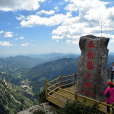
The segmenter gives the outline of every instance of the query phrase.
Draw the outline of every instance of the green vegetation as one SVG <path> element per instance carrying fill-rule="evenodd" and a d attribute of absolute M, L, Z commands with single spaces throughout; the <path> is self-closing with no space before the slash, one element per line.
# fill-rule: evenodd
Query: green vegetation
<path fill-rule="evenodd" d="M 6 109 L 0 104 L 0 114 L 9 114 L 10 111 Z"/>
<path fill-rule="evenodd" d="M 42 103 L 46 102 L 46 90 L 44 89 L 39 92 L 39 97 L 40 103 Z"/>
<path fill-rule="evenodd" d="M 49 81 L 55 79 L 53 78 L 58 78 L 59 75 L 64 76 L 70 75 L 74 73 L 74 72 L 78 72 L 78 63 L 79 57 L 77 58 L 65 58 L 51 61 L 44 64 L 45 61 L 41 60 L 42 59 L 31 58 L 23 56 L 15 56 L 17 57 L 0 58 L 0 80 L 6 79 L 5 80 L 7 81 L 0 81 L 0 114 L 16 114 L 20 111 L 37 104 L 40 102 L 41 103 L 46 101 L 45 90 L 45 81 L 47 80 Z M 111 55 L 108 57 L 107 68 L 109 68 L 113 61 L 113 55 Z M 31 88 L 24 87 L 26 88 L 22 88 L 21 85 L 27 85 Z M 70 86 L 72 85 L 66 85 L 68 86 L 63 86 L 63 88 Z M 87 107 L 89 111 L 90 110 L 93 108 Z M 67 83 L 73 83 L 71 82 L 64 82 Z M 65 83 L 61 83 L 62 86 Z M 75 104 L 72 105 L 76 105 L 76 102 Z M 65 113 L 65 110 L 61 110 L 64 111 Z M 67 77 L 66 81 L 68 79 Z M 69 105 L 70 107 L 70 102 Z M 81 106 L 83 105 L 82 103 Z"/>
<path fill-rule="evenodd" d="M 2 80 L 4 76 L 6 80 L 11 83 L 18 84 L 20 83 L 18 82 L 22 80 L 22 78 L 20 73 L 22 73 L 26 71 L 28 69 L 36 65 L 38 65 L 42 63 L 43 63 L 45 62 L 41 59 L 36 58 L 32 58 L 25 56 L 16 56 L 16 57 L 0 58 L 0 72 L 5 72 L 3 73 L 2 74 L 2 78 L 1 76 Z M 16 83 L 17 82 L 19 83 Z"/>
<path fill-rule="evenodd" d="M 59 75 L 64 76 L 72 74 L 75 72 L 78 72 L 78 68 L 77 63 L 78 63 L 78 59 L 68 58 L 62 58 L 64 59 L 60 59 L 52 62 L 48 62 L 44 64 L 40 65 L 38 65 L 28 70 L 22 74 L 23 81 L 24 80 L 29 79 L 30 83 L 30 86 L 32 86 L 32 91 L 36 96 L 37 94 L 38 93 L 39 93 L 41 87 L 45 88 L 45 81 L 47 80 L 49 81 L 55 79 L 53 78 L 58 78 Z"/>
<path fill-rule="evenodd" d="M 37 100 L 32 97 L 34 96 L 30 96 L 32 95 L 25 93 L 27 92 L 24 92 L 23 88 L 20 87 L 13 84 L 11 84 L 7 82 L 4 80 L 3 79 L 0 83 L 0 100 L 1 98 L 0 106 L 1 104 L 0 109 L 0 114 L 4 114 L 3 112 L 4 110 L 5 114 L 18 114 L 16 113 L 22 110 L 26 109 L 34 105 L 38 104 Z"/>
<path fill-rule="evenodd" d="M 66 105 L 64 105 L 66 106 L 61 109 L 56 109 L 56 108 L 52 110 L 56 111 L 57 114 L 102 114 L 99 110 L 99 104 L 95 102 L 93 105 L 93 106 L 88 105 L 87 107 L 86 102 L 86 100 L 85 100 L 82 102 L 81 102 L 77 100 L 73 102 L 71 102 L 67 101 Z"/>
<path fill-rule="evenodd" d="M 43 60 L 42 59 L 32 58 L 25 56 L 18 56 L 14 57 L 2 58 L 0 58 L 0 67 L 2 65 L 1 69 L 10 70 L 17 70 L 19 68 L 24 68 L 39 64 L 43 63 Z"/>
<path fill-rule="evenodd" d="M 68 58 L 62 58 L 64 59 L 60 59 L 55 61 L 48 62 L 44 64 L 38 65 L 34 67 L 31 67 L 33 68 L 27 70 L 27 71 L 22 74 L 23 79 L 30 79 L 28 80 L 33 81 L 35 82 L 39 80 L 39 79 L 46 80 L 46 79 L 51 80 L 59 76 L 60 75 L 69 75 L 73 73 L 78 71 L 78 65 L 77 67 L 78 59 Z"/>

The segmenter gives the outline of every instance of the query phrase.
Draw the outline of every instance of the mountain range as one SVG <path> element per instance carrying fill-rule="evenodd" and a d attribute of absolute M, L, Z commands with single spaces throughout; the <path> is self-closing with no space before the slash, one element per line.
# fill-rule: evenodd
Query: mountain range
<path fill-rule="evenodd" d="M 55 53 L 48 55 L 49 54 L 43 55 L 42 54 L 42 59 L 39 57 L 34 58 L 29 56 L 33 56 L 34 55 L 24 56 L 19 55 L 21 56 L 10 57 L 12 56 L 5 58 L 0 58 L 0 102 L 0 114 L 2 114 L 4 112 L 7 114 L 10 112 L 10 114 L 14 114 L 20 111 L 36 104 L 38 104 L 39 100 L 39 98 L 38 93 L 43 89 L 45 89 L 45 81 L 48 80 L 48 81 L 53 80 L 53 79 L 58 77 L 59 75 L 64 76 L 72 74 L 75 72 L 78 72 L 78 61 L 80 57 L 79 55 L 73 55 L 73 54 L 66 56 L 63 54 L 54 54 Z M 108 56 L 107 67 L 108 69 L 112 63 L 114 59 L 114 57 L 112 54 Z M 44 59 L 43 57 L 44 55 Z"/>

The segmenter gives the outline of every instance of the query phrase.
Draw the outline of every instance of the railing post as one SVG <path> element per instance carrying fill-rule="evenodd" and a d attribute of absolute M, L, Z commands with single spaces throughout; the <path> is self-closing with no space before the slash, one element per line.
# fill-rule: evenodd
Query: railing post
<path fill-rule="evenodd" d="M 48 97 L 48 81 L 46 79 L 46 100 Z"/>
<path fill-rule="evenodd" d="M 61 75 L 59 75 L 59 89 L 61 86 Z"/>
<path fill-rule="evenodd" d="M 74 88 L 76 84 L 76 71 L 74 74 Z"/>
<path fill-rule="evenodd" d="M 78 91 L 76 89 L 75 94 L 75 100 L 77 100 Z"/>
<path fill-rule="evenodd" d="M 107 78 L 109 78 L 109 67 L 107 70 Z"/>
<path fill-rule="evenodd" d="M 114 101 L 112 104 L 112 114 L 114 114 Z"/>

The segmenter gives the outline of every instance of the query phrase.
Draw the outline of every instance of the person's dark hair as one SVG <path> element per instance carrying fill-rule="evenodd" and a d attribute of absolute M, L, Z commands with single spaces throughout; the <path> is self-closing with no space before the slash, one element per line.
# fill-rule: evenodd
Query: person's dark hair
<path fill-rule="evenodd" d="M 113 86 L 109 86 L 112 88 L 114 88 L 114 85 L 111 85 Z"/>

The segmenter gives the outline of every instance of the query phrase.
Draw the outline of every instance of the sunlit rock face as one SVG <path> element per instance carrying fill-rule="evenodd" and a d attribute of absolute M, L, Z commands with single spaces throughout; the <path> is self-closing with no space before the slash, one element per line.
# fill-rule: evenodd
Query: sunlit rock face
<path fill-rule="evenodd" d="M 101 101 L 103 101 L 105 98 L 103 93 L 107 86 L 107 80 L 108 82 L 106 68 L 107 64 L 108 52 L 107 46 L 109 41 L 109 38 L 102 37 L 98 37 L 91 35 L 86 35 L 88 36 L 83 36 L 81 37 L 79 42 L 79 46 L 81 50 L 81 54 L 80 58 L 78 62 L 78 66 L 79 78 L 76 89 L 78 90 L 78 94 L 85 96 Z"/>

